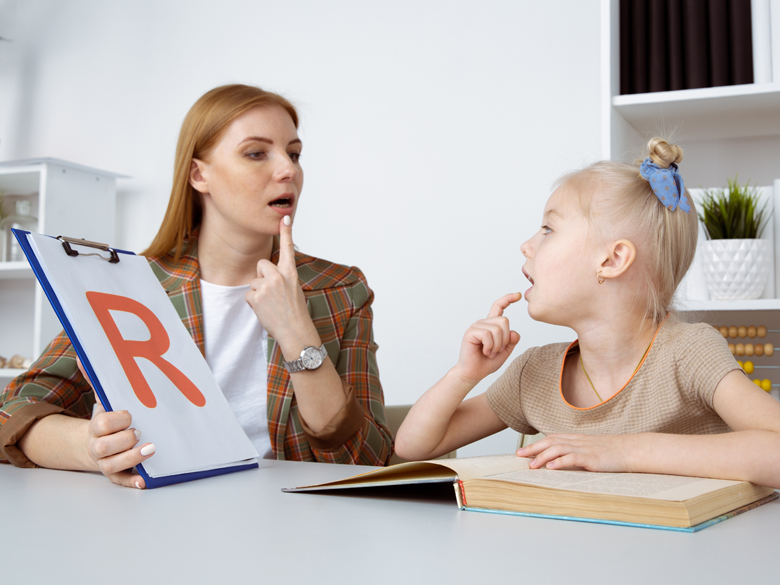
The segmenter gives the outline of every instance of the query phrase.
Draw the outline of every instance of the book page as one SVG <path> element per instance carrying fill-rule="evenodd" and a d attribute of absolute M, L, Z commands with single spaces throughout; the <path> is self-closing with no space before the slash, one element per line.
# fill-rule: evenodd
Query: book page
<path fill-rule="evenodd" d="M 528 485 L 573 491 L 635 497 L 643 497 L 671 501 L 682 501 L 744 482 L 666 475 L 634 473 L 605 473 L 578 471 L 540 469 L 535 470 L 529 469 L 493 474 L 483 479 L 506 481 Z"/>
<path fill-rule="evenodd" d="M 335 489 L 361 487 L 412 484 L 472 479 L 507 471 L 528 469 L 529 460 L 511 455 L 497 455 L 456 459 L 442 459 L 414 462 L 406 462 L 362 473 L 340 480 L 318 484 L 293 488 L 284 488 L 284 491 L 313 491 L 323 489 Z"/>
<path fill-rule="evenodd" d="M 490 476 L 507 472 L 516 472 L 528 470 L 531 459 L 518 457 L 512 453 L 507 455 L 495 455 L 472 457 L 457 459 L 446 459 L 430 460 L 426 463 L 438 464 L 451 469 L 457 473 L 458 478 L 462 481 Z"/>
<path fill-rule="evenodd" d="M 38 234 L 29 234 L 29 241 L 81 344 L 113 410 L 127 410 L 133 417 L 132 425 L 142 433 L 141 441 L 155 443 L 156 454 L 142 464 L 153 478 L 199 470 L 218 468 L 257 457 L 256 451 L 236 419 L 203 356 L 189 334 L 145 258 L 121 253 L 119 264 L 111 264 L 100 257 L 83 255 L 69 257 L 58 240 Z M 202 404 L 195 404 L 155 363 L 144 357 L 131 358 L 148 384 L 155 403 L 142 400 L 121 362 L 95 309 L 90 302 L 87 292 L 118 296 L 144 306 L 151 314 L 150 323 L 156 318 L 162 329 L 154 334 L 161 338 L 167 334 L 169 346 L 156 361 L 171 371 L 176 370 L 194 386 L 202 398 Z M 153 335 L 146 321 L 133 311 L 113 310 L 109 312 L 123 343 L 149 342 Z M 96 252 L 76 245 L 81 252 Z"/>

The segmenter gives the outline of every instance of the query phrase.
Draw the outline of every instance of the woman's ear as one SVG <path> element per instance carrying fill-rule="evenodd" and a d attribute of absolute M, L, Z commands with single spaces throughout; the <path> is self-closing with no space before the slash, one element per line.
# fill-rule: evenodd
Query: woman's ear
<path fill-rule="evenodd" d="M 203 172 L 204 163 L 202 161 L 193 158 L 191 164 L 189 175 L 189 181 L 191 186 L 197 191 L 204 194 L 209 193 L 207 181 L 204 179 Z"/>
<path fill-rule="evenodd" d="M 624 273 L 633 263 L 637 255 L 637 251 L 635 246 L 631 241 L 623 239 L 613 242 L 608 249 L 608 257 L 605 259 L 600 268 L 600 278 L 615 278 Z"/>

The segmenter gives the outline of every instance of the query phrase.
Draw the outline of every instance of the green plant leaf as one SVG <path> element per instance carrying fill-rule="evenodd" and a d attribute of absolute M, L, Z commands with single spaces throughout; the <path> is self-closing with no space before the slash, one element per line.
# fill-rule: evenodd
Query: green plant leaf
<path fill-rule="evenodd" d="M 703 225 L 708 239 L 755 239 L 760 238 L 773 213 L 767 213 L 768 200 L 761 205 L 761 195 L 757 187 L 751 187 L 749 182 L 744 185 L 739 185 L 737 176 L 732 179 L 728 179 L 728 187 L 724 189 L 715 189 L 705 190 L 700 205 L 699 219 Z"/>

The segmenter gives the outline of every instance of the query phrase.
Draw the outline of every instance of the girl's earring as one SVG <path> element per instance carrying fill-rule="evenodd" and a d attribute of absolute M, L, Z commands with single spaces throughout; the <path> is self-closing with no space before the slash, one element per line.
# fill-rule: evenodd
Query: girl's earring
<path fill-rule="evenodd" d="M 597 272 L 597 276 L 598 282 L 599 284 L 603 284 L 605 281 L 605 279 L 600 276 L 602 271 L 601 270 Z"/>

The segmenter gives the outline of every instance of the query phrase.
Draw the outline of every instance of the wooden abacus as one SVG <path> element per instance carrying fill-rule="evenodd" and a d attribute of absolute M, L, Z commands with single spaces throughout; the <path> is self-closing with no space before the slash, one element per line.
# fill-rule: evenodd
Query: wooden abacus
<path fill-rule="evenodd" d="M 770 330 L 763 326 L 754 326 L 714 326 L 724 338 L 765 338 L 768 333 L 778 333 L 780 330 Z M 780 348 L 775 348 L 773 343 L 741 343 L 729 343 L 728 346 L 731 353 L 736 356 L 764 356 L 771 357 L 776 350 L 780 352 Z M 780 369 L 780 366 L 770 366 L 756 365 L 751 361 L 737 361 L 747 374 L 751 374 L 758 369 Z M 768 379 L 753 379 L 753 382 L 768 393 L 774 387 L 780 387 L 780 384 L 774 384 Z"/>
<path fill-rule="evenodd" d="M 732 355 L 743 356 L 761 356 L 765 355 L 771 357 L 776 349 L 780 349 L 780 348 L 774 348 L 772 343 L 760 344 L 749 344 L 736 343 L 738 344 L 729 343 L 728 346 Z"/>
<path fill-rule="evenodd" d="M 732 326 L 728 327 L 724 326 L 713 326 L 719 331 L 724 338 L 743 338 L 747 337 L 752 338 L 758 337 L 761 338 L 765 338 L 768 332 L 780 332 L 780 330 L 769 330 L 764 326 Z"/>

